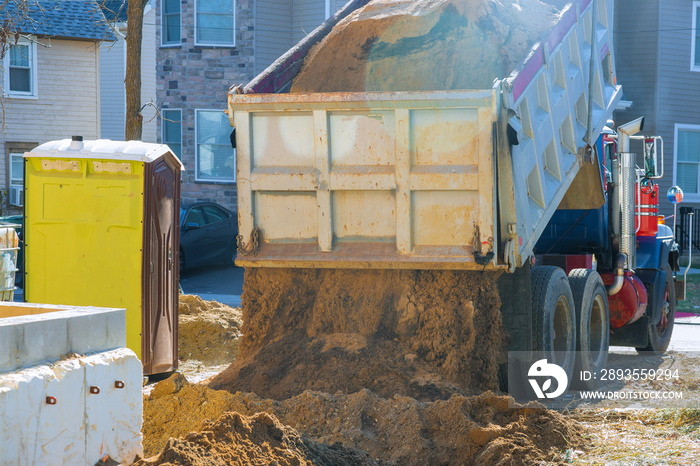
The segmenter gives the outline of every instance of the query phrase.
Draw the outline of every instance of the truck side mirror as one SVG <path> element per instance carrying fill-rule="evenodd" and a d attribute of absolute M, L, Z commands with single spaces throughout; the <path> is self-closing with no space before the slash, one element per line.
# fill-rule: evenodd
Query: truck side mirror
<path fill-rule="evenodd" d="M 658 175 L 656 169 L 657 157 L 657 153 L 656 140 L 653 138 L 645 138 L 643 142 L 644 146 L 644 170 L 646 178 L 654 178 Z"/>

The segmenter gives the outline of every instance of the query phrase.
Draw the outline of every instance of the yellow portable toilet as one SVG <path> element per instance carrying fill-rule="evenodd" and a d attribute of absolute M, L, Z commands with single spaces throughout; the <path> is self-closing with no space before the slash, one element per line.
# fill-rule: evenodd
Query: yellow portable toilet
<path fill-rule="evenodd" d="M 82 141 L 82 137 L 76 136 L 71 139 L 48 142 L 24 154 L 25 172 L 25 216 L 24 237 L 25 259 L 24 296 L 26 301 L 35 303 L 126 308 L 127 345 L 142 361 L 145 375 L 176 370 L 178 362 L 178 262 L 180 207 L 180 182 L 183 165 L 166 145 L 104 140 Z"/>

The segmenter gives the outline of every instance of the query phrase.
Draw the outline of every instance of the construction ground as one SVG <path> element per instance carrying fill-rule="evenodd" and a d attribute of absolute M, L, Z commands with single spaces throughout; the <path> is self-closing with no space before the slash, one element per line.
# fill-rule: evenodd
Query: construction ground
<path fill-rule="evenodd" d="M 311 344 L 282 339 L 277 346 L 269 344 L 264 355 L 241 357 L 238 345 L 244 326 L 241 310 L 191 295 L 180 296 L 180 370 L 165 380 L 144 386 L 144 457 L 138 464 L 369 464 L 501 464 L 506 465 L 529 464 L 700 464 L 700 409 L 667 409 L 662 405 L 649 409 L 616 409 L 599 402 L 558 412 L 534 406 L 513 408 L 505 394 L 495 391 L 481 392 L 464 390 L 407 353 L 400 358 L 358 334 L 319 335 Z M 686 314 L 679 318 L 670 352 L 655 360 L 659 368 L 681 368 L 682 377 L 664 387 L 662 383 L 638 382 L 638 388 L 672 388 L 693 396 L 700 392 L 700 349 L 697 337 L 700 319 Z M 640 357 L 632 350 L 613 347 L 611 362 Z"/>

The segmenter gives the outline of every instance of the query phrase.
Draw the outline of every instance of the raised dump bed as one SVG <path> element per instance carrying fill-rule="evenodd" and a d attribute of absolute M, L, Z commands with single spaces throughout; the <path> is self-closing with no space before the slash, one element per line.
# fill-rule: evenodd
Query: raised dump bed
<path fill-rule="evenodd" d="M 229 117 L 236 130 L 240 235 L 238 264 L 247 267 L 400 268 L 429 269 L 512 269 L 526 262 L 545 227 L 580 171 L 592 187 L 578 192 L 602 191 L 598 166 L 587 146 L 602 130 L 623 92 L 615 79 L 612 33 L 613 0 L 550 1 L 553 8 L 560 6 L 554 24 L 525 52 L 510 74 L 498 75 L 490 88 L 455 89 L 455 81 L 441 89 L 388 89 L 376 78 L 366 92 L 316 92 L 292 93 L 307 64 L 320 61 L 337 28 L 349 29 L 363 17 L 393 2 L 353 1 L 246 86 L 233 88 L 229 95 Z M 385 56 L 396 44 L 409 43 L 399 26 L 374 33 L 388 19 L 380 15 L 368 21 L 367 57 Z M 567 197 L 569 208 L 591 208 L 589 196 Z M 367 81 L 386 63 L 372 62 L 367 69 Z M 474 50 L 457 48 L 453 52 L 468 55 Z M 320 79 L 323 89 L 336 81 Z M 344 60 L 326 68 L 344 67 Z M 468 30 L 457 24 L 455 31 Z"/>
<path fill-rule="evenodd" d="M 142 450 L 142 365 L 134 353 L 126 347 L 125 310 L 21 303 L 0 303 L 0 411 L 2 418 L 0 425 L 0 464 L 27 465 L 92 465 L 106 455 L 119 462 L 130 463 Z"/>

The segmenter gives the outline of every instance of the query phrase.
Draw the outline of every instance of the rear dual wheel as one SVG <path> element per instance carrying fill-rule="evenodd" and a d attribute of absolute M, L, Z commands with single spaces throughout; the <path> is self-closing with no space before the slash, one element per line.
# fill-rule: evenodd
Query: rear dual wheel
<path fill-rule="evenodd" d="M 599 274 L 595 271 L 586 269 L 573 269 L 568 277 L 572 292 L 578 327 L 576 349 L 575 370 L 578 375 L 583 370 L 594 374 L 606 367 L 608 357 L 610 332 L 609 309 L 606 289 Z M 585 388 L 585 382 L 580 381 L 575 384 L 580 388 Z"/>
<path fill-rule="evenodd" d="M 576 336 L 577 329 L 574 299 L 568 278 L 562 269 L 554 266 L 540 266 L 532 268 L 531 285 L 532 283 L 533 350 L 540 356 L 547 359 L 547 362 L 557 364 L 565 371 L 569 380 L 571 380 L 575 364 Z"/>

